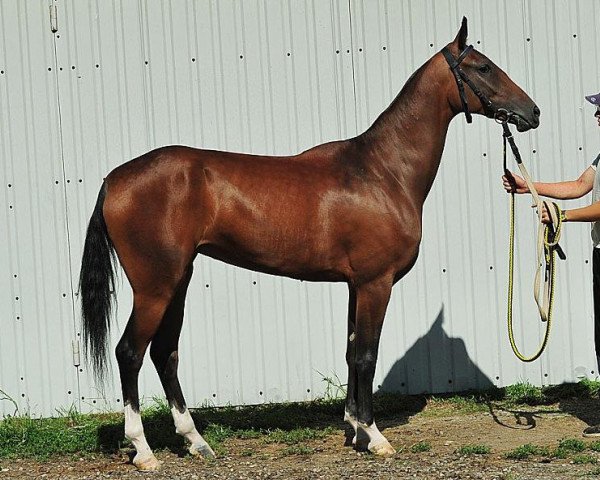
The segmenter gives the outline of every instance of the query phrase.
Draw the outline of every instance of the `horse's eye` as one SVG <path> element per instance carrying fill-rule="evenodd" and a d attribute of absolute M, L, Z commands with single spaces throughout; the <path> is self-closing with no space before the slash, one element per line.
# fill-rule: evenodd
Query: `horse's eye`
<path fill-rule="evenodd" d="M 491 71 L 491 67 L 487 64 L 483 64 L 485 65 L 481 65 L 478 69 L 479 72 L 485 74 L 489 73 Z"/>

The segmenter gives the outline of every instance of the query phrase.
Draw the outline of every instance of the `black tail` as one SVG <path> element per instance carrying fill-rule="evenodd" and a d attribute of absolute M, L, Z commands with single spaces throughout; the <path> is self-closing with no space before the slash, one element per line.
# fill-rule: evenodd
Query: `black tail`
<path fill-rule="evenodd" d="M 107 366 L 107 344 L 110 327 L 110 315 L 112 307 L 112 294 L 115 285 L 114 276 L 114 270 L 115 254 L 113 245 L 108 233 L 103 214 L 103 206 L 105 198 L 105 185 L 103 184 L 100 190 L 94 211 L 90 219 L 86 236 L 79 280 L 79 289 L 81 298 L 82 314 L 82 330 L 86 355 L 91 362 L 97 382 L 101 385 L 104 379 Z"/>

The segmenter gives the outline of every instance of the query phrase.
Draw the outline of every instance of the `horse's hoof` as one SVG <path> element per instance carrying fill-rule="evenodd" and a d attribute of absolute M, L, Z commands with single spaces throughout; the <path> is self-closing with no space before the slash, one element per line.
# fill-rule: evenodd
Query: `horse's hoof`
<path fill-rule="evenodd" d="M 377 445 L 369 446 L 369 451 L 375 455 L 384 456 L 390 456 L 395 455 L 396 451 L 386 440 L 385 442 L 379 443 Z"/>
<path fill-rule="evenodd" d="M 189 449 L 190 454 L 194 456 L 202 456 L 206 458 L 215 458 L 216 456 L 214 452 L 211 447 L 207 444 L 196 444 L 190 446 Z"/>
<path fill-rule="evenodd" d="M 160 469 L 161 464 L 152 453 L 148 454 L 150 455 L 139 458 L 137 454 L 133 461 L 133 463 L 139 471 L 155 471 Z"/>

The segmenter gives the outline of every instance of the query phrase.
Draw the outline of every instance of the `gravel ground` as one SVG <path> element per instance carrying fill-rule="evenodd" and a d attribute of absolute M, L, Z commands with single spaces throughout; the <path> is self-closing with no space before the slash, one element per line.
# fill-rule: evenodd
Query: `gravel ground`
<path fill-rule="evenodd" d="M 572 455 L 565 459 L 536 456 L 521 461 L 505 459 L 505 453 L 525 444 L 555 448 L 563 438 L 583 439 L 580 431 L 593 421 L 598 421 L 597 400 L 575 400 L 561 405 L 515 410 L 492 410 L 488 413 L 433 414 L 427 409 L 407 420 L 390 418 L 382 425 L 384 433 L 399 453 L 389 458 L 379 458 L 369 454 L 358 453 L 346 445 L 344 431 L 338 430 L 326 438 L 303 442 L 304 454 L 293 453 L 289 445 L 266 443 L 260 438 L 227 440 L 224 444 L 227 453 L 212 461 L 194 458 L 184 452 L 160 451 L 157 456 L 163 463 L 160 471 L 148 473 L 137 472 L 129 462 L 130 451 L 124 450 L 112 455 L 55 458 L 43 462 L 24 459 L 0 460 L 0 478 L 94 479 L 101 478 L 128 479 L 369 479 L 482 479 L 523 480 L 600 478 L 600 453 L 587 450 L 585 462 Z M 484 445 L 490 448 L 490 453 L 481 455 L 460 455 L 455 451 L 463 445 Z M 431 446 L 429 451 L 413 452 L 411 447 L 420 442 L 425 442 Z"/>

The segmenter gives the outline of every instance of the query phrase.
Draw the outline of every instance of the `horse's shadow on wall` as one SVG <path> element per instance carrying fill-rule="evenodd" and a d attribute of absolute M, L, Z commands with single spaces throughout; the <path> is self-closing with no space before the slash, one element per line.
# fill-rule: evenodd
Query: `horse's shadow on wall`
<path fill-rule="evenodd" d="M 455 392 L 460 392 L 468 390 L 484 390 L 494 387 L 493 383 L 478 367 L 471 359 L 468 352 L 464 341 L 460 338 L 449 337 L 443 328 L 444 318 L 444 310 L 443 305 L 430 329 L 413 344 L 406 352 L 404 356 L 396 361 L 390 369 L 379 388 L 379 392 L 394 392 L 414 394 L 424 393 Z"/>

